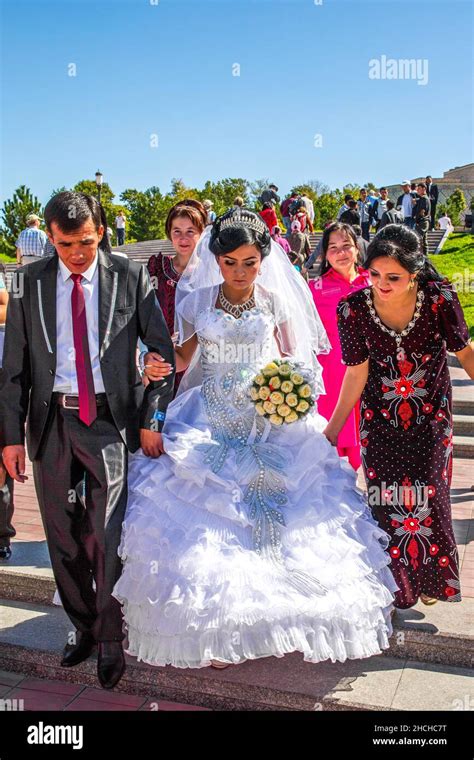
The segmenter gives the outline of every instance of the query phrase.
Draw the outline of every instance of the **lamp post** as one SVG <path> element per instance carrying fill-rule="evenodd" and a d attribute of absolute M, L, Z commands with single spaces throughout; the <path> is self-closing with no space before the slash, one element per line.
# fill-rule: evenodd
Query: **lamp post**
<path fill-rule="evenodd" d="M 102 173 L 98 170 L 95 174 L 95 180 L 98 191 L 98 199 L 100 205 L 101 199 L 101 189 L 103 181 L 103 177 Z"/>

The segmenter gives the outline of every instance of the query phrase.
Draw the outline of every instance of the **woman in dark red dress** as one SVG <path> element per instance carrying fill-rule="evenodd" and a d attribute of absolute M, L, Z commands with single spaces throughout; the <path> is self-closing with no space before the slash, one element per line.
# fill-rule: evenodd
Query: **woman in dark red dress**
<path fill-rule="evenodd" d="M 372 285 L 341 300 L 338 306 L 338 325 L 344 362 L 347 368 L 338 403 L 325 432 L 331 443 L 336 444 L 338 434 L 357 398 L 362 397 L 360 430 L 362 463 L 367 484 L 369 505 L 378 524 L 388 533 L 392 572 L 399 587 L 394 603 L 397 608 L 408 608 L 416 604 L 419 598 L 427 605 L 440 600 L 453 602 L 461 600 L 457 549 L 451 520 L 450 489 L 452 465 L 452 393 L 446 351 L 455 352 L 470 377 L 474 379 L 474 353 L 457 295 L 448 281 L 444 280 L 421 252 L 417 234 L 402 225 L 389 225 L 379 232 L 369 247 L 366 262 Z"/>
<path fill-rule="evenodd" d="M 193 199 L 185 199 L 172 207 L 168 214 L 165 225 L 166 235 L 173 245 L 175 252 L 174 256 L 165 255 L 161 252 L 150 257 L 147 266 L 154 288 L 169 330 L 172 336 L 174 332 L 175 302 L 175 289 L 181 275 L 187 265 L 201 234 L 206 226 L 207 214 L 201 202 Z M 176 373 L 174 392 L 178 389 L 180 381 L 184 373 Z"/>

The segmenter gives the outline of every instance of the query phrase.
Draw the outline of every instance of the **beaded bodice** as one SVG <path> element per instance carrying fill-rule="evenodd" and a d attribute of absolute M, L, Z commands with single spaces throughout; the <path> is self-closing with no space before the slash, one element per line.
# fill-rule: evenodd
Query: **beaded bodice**
<path fill-rule="evenodd" d="M 286 477 L 292 463 L 280 437 L 290 433 L 291 425 L 277 431 L 267 419 L 258 415 L 248 392 L 255 376 L 270 361 L 278 357 L 279 352 L 274 335 L 278 319 L 276 305 L 273 296 L 264 297 L 260 294 L 257 305 L 237 318 L 217 308 L 196 309 L 192 316 L 199 344 L 202 375 L 201 393 L 211 429 L 211 442 L 197 445 L 203 454 L 205 464 L 216 474 L 222 471 L 229 456 L 235 457 L 242 477 L 242 493 L 238 498 L 253 527 L 253 544 L 256 551 L 281 565 L 281 528 L 286 525 L 284 511 L 288 504 Z M 320 583 L 305 573 L 282 567 L 286 580 L 305 593 L 316 594 L 325 593 Z"/>

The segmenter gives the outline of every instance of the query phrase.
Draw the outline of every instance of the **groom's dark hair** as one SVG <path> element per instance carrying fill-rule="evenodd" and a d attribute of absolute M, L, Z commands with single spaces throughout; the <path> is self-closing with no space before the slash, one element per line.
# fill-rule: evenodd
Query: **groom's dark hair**
<path fill-rule="evenodd" d="M 53 196 L 46 205 L 44 212 L 44 217 L 47 229 L 51 232 L 51 225 L 54 221 L 63 232 L 72 232 L 80 228 L 87 220 L 92 219 L 97 231 L 102 224 L 104 228 L 104 234 L 100 243 L 100 248 L 108 253 L 111 252 L 107 231 L 107 221 L 105 210 L 95 197 L 82 192 L 64 191 Z"/>

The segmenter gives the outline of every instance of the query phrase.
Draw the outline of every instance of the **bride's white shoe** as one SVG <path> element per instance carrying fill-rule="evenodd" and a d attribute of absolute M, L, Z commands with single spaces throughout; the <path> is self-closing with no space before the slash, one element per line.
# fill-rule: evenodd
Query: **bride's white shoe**
<path fill-rule="evenodd" d="M 221 661 L 215 660 L 211 660 L 211 667 L 213 667 L 217 669 L 224 669 L 230 666 L 232 664 L 230 663 L 226 663 Z"/>

